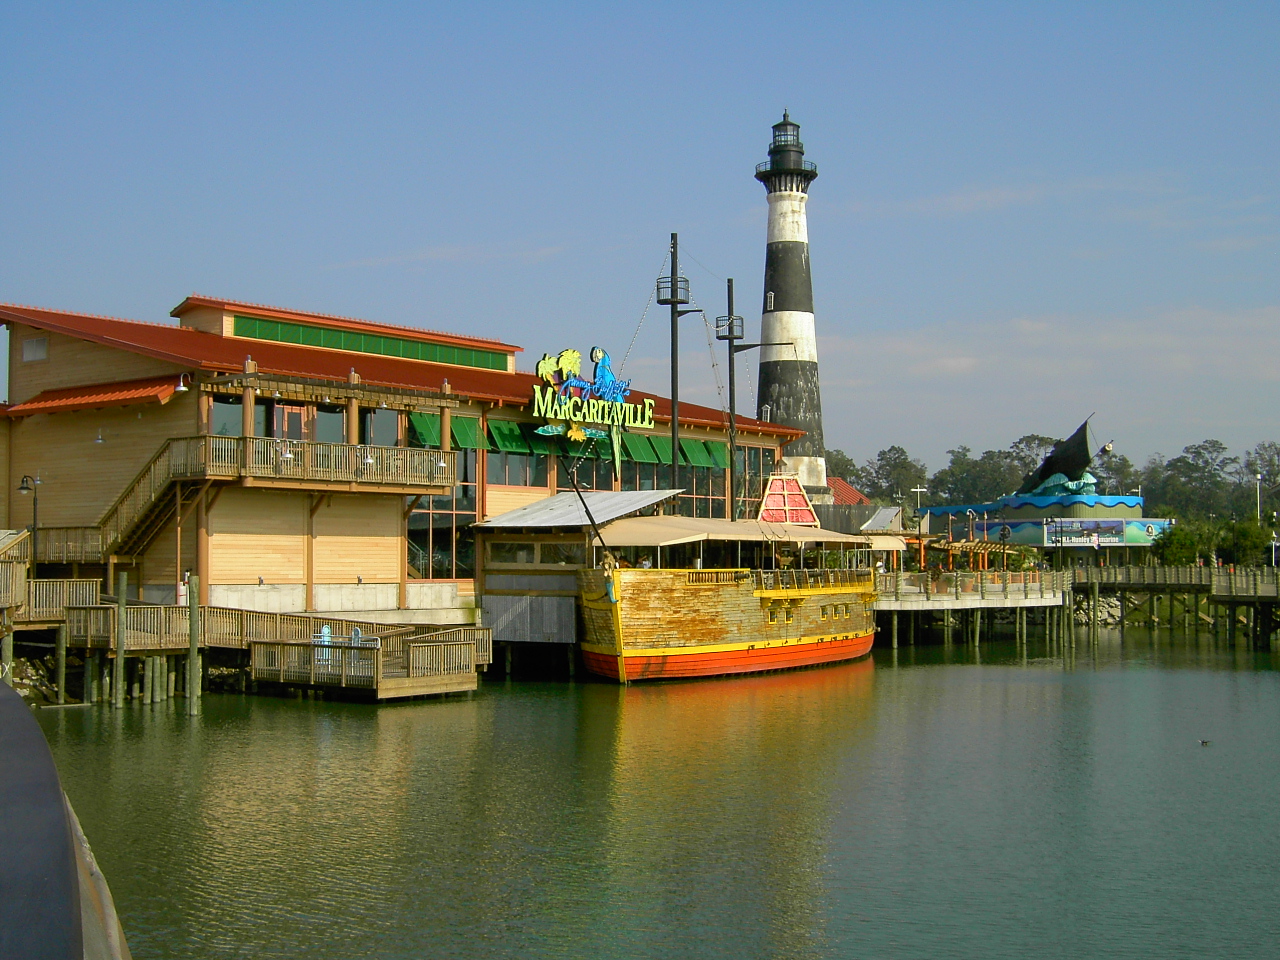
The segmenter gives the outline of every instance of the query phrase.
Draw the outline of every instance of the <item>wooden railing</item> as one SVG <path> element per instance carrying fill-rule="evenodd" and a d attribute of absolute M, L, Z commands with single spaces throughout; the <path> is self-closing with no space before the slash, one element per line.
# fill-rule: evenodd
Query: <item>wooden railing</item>
<path fill-rule="evenodd" d="M 435 629 L 408 637 L 404 641 L 405 645 L 435 643 L 439 644 L 464 643 L 473 646 L 475 651 L 474 658 L 476 664 L 484 665 L 492 662 L 492 629 L 487 627 L 462 626 L 446 629 Z"/>
<path fill-rule="evenodd" d="M 326 643 L 295 641 L 270 642 L 253 640 L 250 645 L 250 660 L 253 679 L 271 682 L 377 689 L 382 673 L 383 652 L 375 643 L 354 643 L 347 641 L 333 641 Z"/>
<path fill-rule="evenodd" d="M 39 562 L 99 562 L 112 553 L 166 492 L 170 484 L 179 480 L 232 480 L 245 478 L 357 483 L 406 487 L 451 488 L 455 482 L 456 454 L 452 451 L 219 436 L 201 436 L 169 439 L 102 516 L 96 526 L 66 527 L 41 527 L 37 533 Z"/>
<path fill-rule="evenodd" d="M 1034 571 L 939 571 L 882 573 L 878 575 L 878 593 L 883 600 L 923 597 L 952 597 L 958 600 L 964 597 L 984 599 L 1010 598 L 1019 599 L 1057 597 L 1072 581 L 1071 571 Z"/>
<path fill-rule="evenodd" d="M 40 622 L 62 620 L 66 615 L 66 608 L 98 605 L 100 601 L 100 581 L 91 579 L 37 579 L 26 581 L 25 606 L 18 616 L 20 620 L 28 622 Z"/>
<path fill-rule="evenodd" d="M 460 642 L 450 643 L 411 643 L 406 646 L 408 657 L 408 677 L 424 677 L 466 674 L 474 672 L 475 664 L 475 648 L 473 644 Z"/>
<path fill-rule="evenodd" d="M 412 664 L 412 647 L 462 644 L 473 650 L 469 663 L 486 664 L 492 661 L 492 630 L 473 626 L 426 630 L 416 624 L 382 624 L 368 621 L 306 615 L 266 613 L 229 608 L 201 606 L 201 646 L 250 650 L 255 644 L 314 644 L 327 626 L 333 643 L 349 642 L 358 630 L 364 644 L 379 643 L 388 673 L 404 676 Z M 125 650 L 185 649 L 189 644 L 190 628 L 187 606 L 131 605 L 126 608 Z M 67 604 L 65 610 L 72 645 L 116 649 L 118 609 L 115 605 Z M 67 581 L 76 584 L 95 581 Z"/>
<path fill-rule="evenodd" d="M 66 563 L 99 562 L 107 555 L 104 550 L 102 529 L 96 526 L 62 527 L 50 527 L 40 526 L 38 533 L 38 562 Z"/>
<path fill-rule="evenodd" d="M 27 561 L 18 559 L 2 559 L 0 563 L 0 608 L 12 608 L 26 601 L 27 595 Z"/>
<path fill-rule="evenodd" d="M 0 549 L 0 560 L 13 560 L 30 561 L 30 529 L 19 532 L 14 538 L 7 541 Z"/>
<path fill-rule="evenodd" d="M 874 588 L 873 572 L 868 569 L 818 569 L 810 570 L 801 569 L 797 570 L 756 570 L 751 572 L 757 590 L 814 590 L 859 587 L 869 591 Z"/>
<path fill-rule="evenodd" d="M 1222 568 L 1214 569 L 1212 592 L 1213 596 L 1239 599 L 1264 599 L 1280 597 L 1280 579 L 1275 568 L 1255 568 Z"/>
<path fill-rule="evenodd" d="M 1093 583 L 1121 585 L 1171 587 L 1177 586 L 1196 587 L 1211 587 L 1214 583 L 1216 570 L 1212 567 L 1188 566 L 1116 566 L 1112 567 L 1091 567 L 1077 568 L 1071 572 L 1076 584 L 1089 584 Z"/>

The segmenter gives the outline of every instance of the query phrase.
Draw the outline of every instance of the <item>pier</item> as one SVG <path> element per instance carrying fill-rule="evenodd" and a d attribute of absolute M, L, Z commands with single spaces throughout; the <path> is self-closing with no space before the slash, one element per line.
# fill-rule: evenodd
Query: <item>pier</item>
<path fill-rule="evenodd" d="M 1031 623 L 1028 610 L 1043 609 L 1045 630 L 1049 634 L 1065 631 L 1072 602 L 1073 576 L 1070 571 L 948 571 L 932 570 L 921 572 L 893 572 L 878 575 L 875 611 L 888 613 L 889 644 L 896 649 L 903 629 L 902 615 L 906 614 L 905 627 L 909 641 L 913 643 L 920 629 L 930 627 L 940 615 L 946 643 L 951 642 L 954 631 L 958 630 L 967 641 L 975 644 L 981 641 L 984 617 L 1002 609 L 1013 610 L 1016 635 L 1021 643 L 1027 638 Z"/>
<path fill-rule="evenodd" d="M 198 691 L 192 684 L 207 684 L 206 651 L 223 651 L 244 667 L 243 681 L 309 689 L 346 689 L 368 693 L 378 700 L 471 691 L 478 687 L 477 671 L 492 661 L 491 632 L 488 628 L 394 624 L 318 615 L 281 614 L 197 604 L 186 606 L 141 603 L 103 594 L 98 580 L 27 580 L 25 561 L 0 560 L 0 604 L 4 618 L 0 669 L 7 681 L 11 675 L 16 633 L 54 632 L 56 702 L 67 702 L 67 658 L 76 651 L 83 661 L 83 701 L 121 704 L 126 698 L 151 703 Z M 127 586 L 122 574 L 118 594 Z"/>

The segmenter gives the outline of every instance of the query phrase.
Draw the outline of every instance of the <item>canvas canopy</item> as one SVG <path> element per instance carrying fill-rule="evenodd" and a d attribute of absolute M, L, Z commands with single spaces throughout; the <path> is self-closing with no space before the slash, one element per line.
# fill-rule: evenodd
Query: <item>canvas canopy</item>
<path fill-rule="evenodd" d="M 866 547 L 871 546 L 871 538 L 802 525 L 764 522 L 753 520 L 731 521 L 720 519 L 673 516 L 627 517 L 604 525 L 600 531 L 608 547 L 635 546 L 665 546 L 702 541 L 746 541 L 795 543 L 816 542 Z"/>

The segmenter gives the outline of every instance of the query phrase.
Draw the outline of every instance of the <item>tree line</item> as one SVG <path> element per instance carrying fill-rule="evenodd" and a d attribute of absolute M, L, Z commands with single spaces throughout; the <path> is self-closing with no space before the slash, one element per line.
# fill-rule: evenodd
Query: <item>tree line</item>
<path fill-rule="evenodd" d="M 1099 495 L 1142 495 L 1145 516 L 1174 518 L 1180 522 L 1156 551 L 1166 562 L 1187 562 L 1214 557 L 1232 562 L 1269 561 L 1269 545 L 1280 508 L 1280 442 L 1264 441 L 1236 456 L 1219 440 L 1209 439 L 1184 447 L 1179 455 L 1167 458 L 1157 452 L 1139 466 L 1114 449 L 1096 456 L 1089 469 L 1098 480 Z M 922 487 L 921 505 L 957 505 L 985 503 L 1016 491 L 1026 476 L 1037 467 L 1059 439 L 1031 434 L 1018 438 L 1006 449 L 985 451 L 976 457 L 967 445 L 948 450 L 949 463 L 931 475 L 923 461 L 912 457 L 903 446 L 892 445 L 861 465 L 840 450 L 826 450 L 828 475 L 844 478 L 878 504 L 915 506 L 915 488 Z"/>

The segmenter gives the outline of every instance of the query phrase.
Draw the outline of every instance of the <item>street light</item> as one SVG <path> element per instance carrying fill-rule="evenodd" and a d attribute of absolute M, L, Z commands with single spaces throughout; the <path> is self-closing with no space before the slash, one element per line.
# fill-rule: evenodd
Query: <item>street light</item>
<path fill-rule="evenodd" d="M 743 318 L 734 314 L 734 278 L 727 278 L 727 315 L 716 317 L 716 339 L 728 342 L 729 438 L 728 496 L 730 521 L 737 521 L 736 468 L 736 357 L 738 353 L 765 346 L 790 346 L 793 342 L 747 343 L 736 343 L 744 338 Z M 767 414 L 761 418 L 768 419 Z"/>
<path fill-rule="evenodd" d="M 31 557 L 30 566 L 32 579 L 36 579 L 38 556 L 38 487 L 42 482 L 37 474 L 34 478 L 29 475 L 23 475 L 18 489 L 19 493 L 32 495 L 33 503 L 31 535 Z"/>
<path fill-rule="evenodd" d="M 1259 472 L 1255 477 L 1256 509 L 1256 513 L 1259 524 L 1261 524 L 1261 508 L 1260 504 L 1261 500 L 1261 484 L 1262 476 Z"/>

